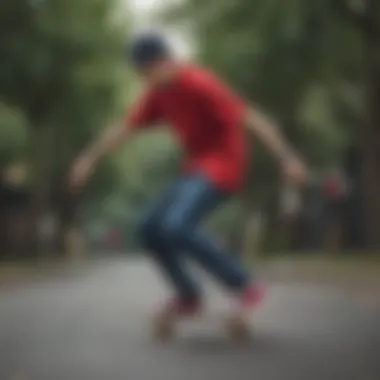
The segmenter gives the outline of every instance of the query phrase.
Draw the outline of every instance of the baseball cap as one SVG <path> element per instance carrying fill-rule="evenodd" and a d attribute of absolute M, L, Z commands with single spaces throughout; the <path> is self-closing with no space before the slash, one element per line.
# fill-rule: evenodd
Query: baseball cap
<path fill-rule="evenodd" d="M 165 58 L 171 55 L 171 50 L 168 42 L 163 36 L 158 33 L 152 32 L 136 35 L 132 40 L 127 50 L 127 55 L 129 60 L 133 65 L 138 67 L 147 65 L 156 61 L 162 58 Z"/>

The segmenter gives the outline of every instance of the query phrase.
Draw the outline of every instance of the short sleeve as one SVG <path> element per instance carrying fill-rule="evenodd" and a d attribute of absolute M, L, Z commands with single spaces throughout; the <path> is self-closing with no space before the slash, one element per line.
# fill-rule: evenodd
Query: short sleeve
<path fill-rule="evenodd" d="M 239 124 L 243 120 L 246 109 L 246 103 L 226 85 L 214 75 L 208 72 L 201 72 L 194 76 L 192 81 L 192 85 L 197 96 L 205 107 L 223 124 Z"/>
<path fill-rule="evenodd" d="M 161 118 L 157 101 L 157 97 L 154 91 L 152 90 L 145 93 L 133 106 L 126 118 L 125 123 L 137 129 L 142 128 L 153 125 L 159 122 L 160 118 Z"/>

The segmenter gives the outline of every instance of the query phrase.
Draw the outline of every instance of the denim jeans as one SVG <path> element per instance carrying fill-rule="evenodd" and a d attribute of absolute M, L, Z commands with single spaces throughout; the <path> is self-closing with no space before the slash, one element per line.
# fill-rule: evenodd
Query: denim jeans
<path fill-rule="evenodd" d="M 145 247 L 150 250 L 179 295 L 188 298 L 200 296 L 200 290 L 197 283 L 188 270 L 184 254 L 188 255 L 195 260 L 209 272 L 215 276 L 230 289 L 237 290 L 246 286 L 250 279 L 249 273 L 245 271 L 235 255 L 225 250 L 203 231 L 199 227 L 202 221 L 221 203 L 229 196 L 217 188 L 202 174 L 191 174 L 182 176 L 172 184 L 148 211 L 147 215 L 140 227 L 140 236 Z"/>

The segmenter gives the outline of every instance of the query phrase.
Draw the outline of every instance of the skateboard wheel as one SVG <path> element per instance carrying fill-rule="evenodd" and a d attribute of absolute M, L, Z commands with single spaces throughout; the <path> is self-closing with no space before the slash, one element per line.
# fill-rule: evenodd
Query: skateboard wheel
<path fill-rule="evenodd" d="M 153 333 L 155 338 L 161 341 L 165 341 L 171 339 L 175 334 L 175 327 L 173 322 L 167 319 L 165 320 L 155 320 L 153 326 Z"/>
<path fill-rule="evenodd" d="M 242 318 L 236 317 L 232 317 L 234 318 L 230 318 L 227 322 L 227 332 L 230 337 L 236 340 L 246 340 L 250 338 L 251 336 L 251 329 L 249 323 Z"/>

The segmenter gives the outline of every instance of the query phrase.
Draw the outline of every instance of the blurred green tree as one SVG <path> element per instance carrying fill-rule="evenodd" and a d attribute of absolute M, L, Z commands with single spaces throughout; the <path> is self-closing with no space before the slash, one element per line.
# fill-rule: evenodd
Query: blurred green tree
<path fill-rule="evenodd" d="M 353 29 L 359 34 L 362 40 L 363 74 L 361 85 L 364 116 L 358 124 L 357 135 L 362 154 L 362 175 L 364 192 L 363 196 L 366 208 L 366 222 L 367 240 L 369 248 L 380 249 L 380 113 L 379 109 L 380 95 L 380 5 L 378 1 L 374 0 L 335 0 L 334 5 L 338 15 Z"/>
<path fill-rule="evenodd" d="M 0 103 L 0 173 L 10 164 L 20 159 L 25 154 L 28 138 L 28 125 L 23 115 L 19 110 L 10 107 L 3 103 Z"/>
<path fill-rule="evenodd" d="M 54 209 L 61 222 L 61 231 L 65 231 L 73 219 L 76 204 L 68 191 L 66 181 L 67 171 L 73 159 L 84 146 L 92 139 L 107 122 L 119 112 L 128 95 L 126 91 L 130 77 L 123 64 L 123 43 L 128 31 L 128 16 L 122 12 L 122 6 L 118 1 L 98 0 L 65 0 L 47 1 L 7 0 L 2 2 L 0 14 L 0 32 L 3 37 L 0 43 L 0 77 L 1 99 L 21 110 L 30 129 L 28 145 L 30 150 L 28 161 L 33 182 L 32 191 L 32 210 L 36 227 L 41 217 L 50 208 Z M 103 191 L 111 186 L 113 175 L 111 159 L 98 174 L 98 180 L 93 182 L 96 190 Z"/>

